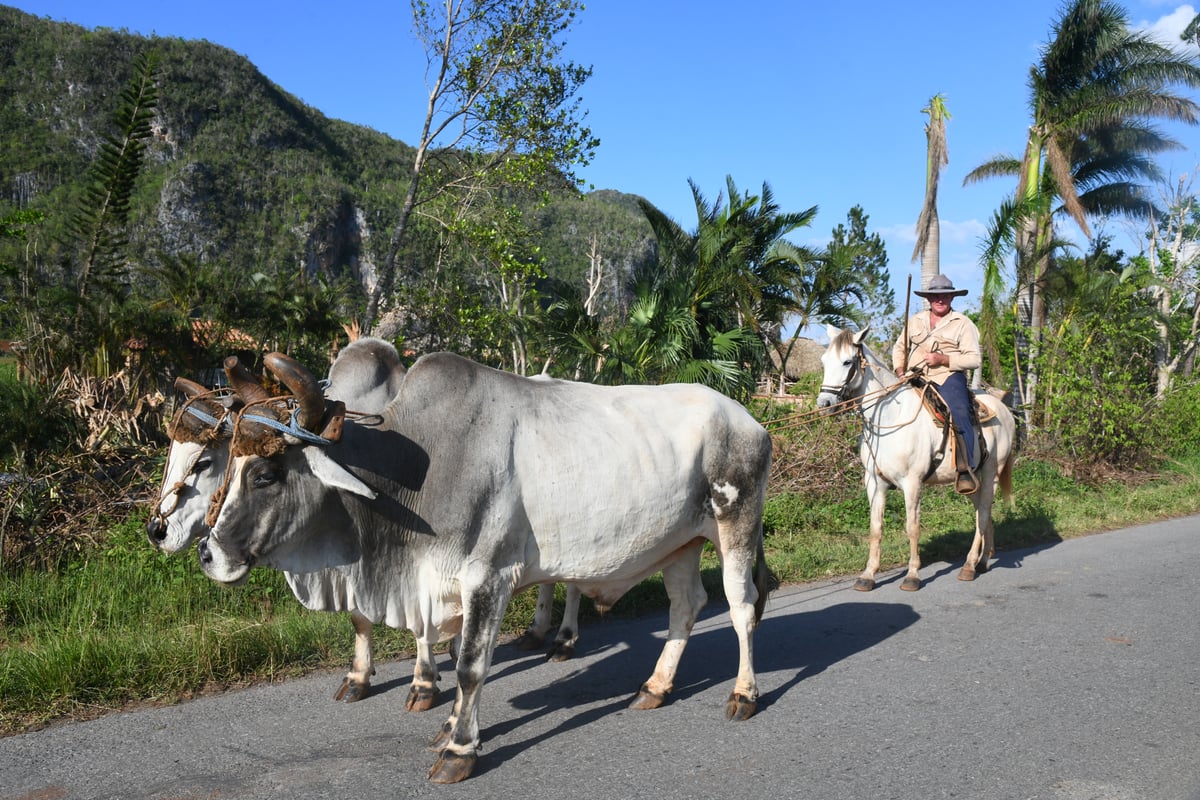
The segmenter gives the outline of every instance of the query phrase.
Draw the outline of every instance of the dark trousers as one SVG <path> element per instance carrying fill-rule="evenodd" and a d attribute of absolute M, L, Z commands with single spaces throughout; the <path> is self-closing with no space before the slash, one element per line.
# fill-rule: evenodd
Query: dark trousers
<path fill-rule="evenodd" d="M 971 397 L 965 374 L 961 372 L 955 372 L 942 384 L 935 387 L 950 409 L 952 422 L 963 435 L 969 464 L 975 465 L 976 440 L 970 407 Z"/>

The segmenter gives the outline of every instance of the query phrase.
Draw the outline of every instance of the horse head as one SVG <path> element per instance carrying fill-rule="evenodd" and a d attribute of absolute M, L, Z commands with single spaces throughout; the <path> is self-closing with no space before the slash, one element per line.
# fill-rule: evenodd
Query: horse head
<path fill-rule="evenodd" d="M 842 330 L 827 324 L 827 334 L 831 342 L 821 357 L 824 371 L 821 389 L 816 402 L 818 408 L 831 408 L 863 395 L 866 385 L 866 357 L 864 341 L 871 326 L 865 327 L 856 333 L 848 330 Z"/>

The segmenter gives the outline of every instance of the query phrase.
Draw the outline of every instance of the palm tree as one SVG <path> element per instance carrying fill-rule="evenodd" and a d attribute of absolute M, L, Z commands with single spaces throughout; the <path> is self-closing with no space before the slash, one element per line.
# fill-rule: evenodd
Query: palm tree
<path fill-rule="evenodd" d="M 924 200 L 916 227 L 917 238 L 911 261 L 921 260 L 921 288 L 927 289 L 933 277 L 940 273 L 940 229 L 937 208 L 937 190 L 942 169 L 948 164 L 948 154 L 946 142 L 945 121 L 951 117 L 945 105 L 945 97 L 939 93 L 933 96 L 922 112 L 930 116 L 925 128 L 927 143 L 926 188 Z"/>
<path fill-rule="evenodd" d="M 657 239 L 657 259 L 644 273 L 635 276 L 629 318 L 610 331 L 600 331 L 575 301 L 561 301 L 550 308 L 551 325 L 558 330 L 548 335 L 571 365 L 589 364 L 596 381 L 609 382 L 660 380 L 701 381 L 732 394 L 747 394 L 765 364 L 766 349 L 789 316 L 841 305 L 848 286 L 851 295 L 860 294 L 853 270 L 835 276 L 821 255 L 786 238 L 793 232 L 812 223 L 817 207 L 791 213 L 781 211 L 768 184 L 756 195 L 740 191 L 731 177 L 726 178 L 726 192 L 711 204 L 690 180 L 698 226 L 690 232 L 650 203 L 642 201 L 641 206 Z"/>
<path fill-rule="evenodd" d="M 811 224 L 817 213 L 816 205 L 800 212 L 781 212 L 770 185 L 764 182 L 759 196 L 740 191 L 731 176 L 726 178 L 726 192 L 710 204 L 695 183 L 689 180 L 697 216 L 697 228 L 690 233 L 651 204 L 642 200 L 641 207 L 653 229 L 660 251 L 655 275 L 660 282 L 681 281 L 692 286 L 692 309 L 700 323 L 724 328 L 745 327 L 763 341 L 800 307 L 813 271 L 819 261 L 819 253 L 789 241 L 790 234 Z"/>
<path fill-rule="evenodd" d="M 1015 195 L 997 216 L 990 243 L 996 248 L 1007 242 L 1017 257 L 1019 326 L 1028 332 L 1028 351 L 1021 360 L 1028 367 L 1036 354 L 1046 316 L 1041 287 L 1055 244 L 1054 216 L 1066 214 L 1090 237 L 1087 215 L 1112 213 L 1145 214 L 1152 211 L 1137 178 L 1154 179 L 1158 172 L 1149 156 L 1166 148 L 1180 147 L 1150 125 L 1157 119 L 1197 123 L 1197 103 L 1172 92 L 1173 86 L 1200 87 L 1200 63 L 1196 58 L 1174 51 L 1129 28 L 1127 17 L 1121 7 L 1103 0 L 1074 0 L 1066 6 L 1029 78 L 1032 121 L 1022 159 L 1001 156 L 970 172 L 964 182 L 1016 172 L 1018 182 Z M 1032 369 L 1021 387 L 1027 408 L 1036 402 L 1037 372 Z"/>

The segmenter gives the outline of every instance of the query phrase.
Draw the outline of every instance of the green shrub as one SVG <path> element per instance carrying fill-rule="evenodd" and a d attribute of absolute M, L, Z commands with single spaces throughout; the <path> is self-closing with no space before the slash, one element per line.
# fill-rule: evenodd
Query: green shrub
<path fill-rule="evenodd" d="M 1167 394 L 1156 413 L 1157 438 L 1167 455 L 1178 458 L 1200 454 L 1200 381 L 1193 380 L 1177 387 Z"/>
<path fill-rule="evenodd" d="M 76 421 L 68 409 L 53 400 L 47 391 L 36 385 L 13 379 L 0 379 L 0 468 L 17 471 L 33 466 L 39 454 L 58 451 L 74 440 Z"/>

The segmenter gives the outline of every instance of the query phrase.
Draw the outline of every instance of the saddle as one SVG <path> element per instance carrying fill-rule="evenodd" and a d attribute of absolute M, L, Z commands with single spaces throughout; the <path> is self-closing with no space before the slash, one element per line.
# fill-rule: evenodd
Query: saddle
<path fill-rule="evenodd" d="M 937 390 L 930 391 L 930 381 L 918 375 L 910 379 L 909 383 L 919 390 L 924 407 L 935 421 L 942 429 L 942 442 L 938 449 L 939 457 L 934 460 L 930 473 L 931 476 L 943 460 L 948 449 L 954 463 L 958 463 L 956 450 L 958 437 L 951 436 L 952 425 L 949 408 Z M 982 465 L 988 456 L 986 442 L 982 434 L 981 425 L 995 418 L 996 414 L 990 407 L 979 402 L 978 395 L 985 393 L 996 395 L 997 390 L 989 388 L 971 390 L 971 415 L 978 448 L 978 459 L 975 469 Z"/>

